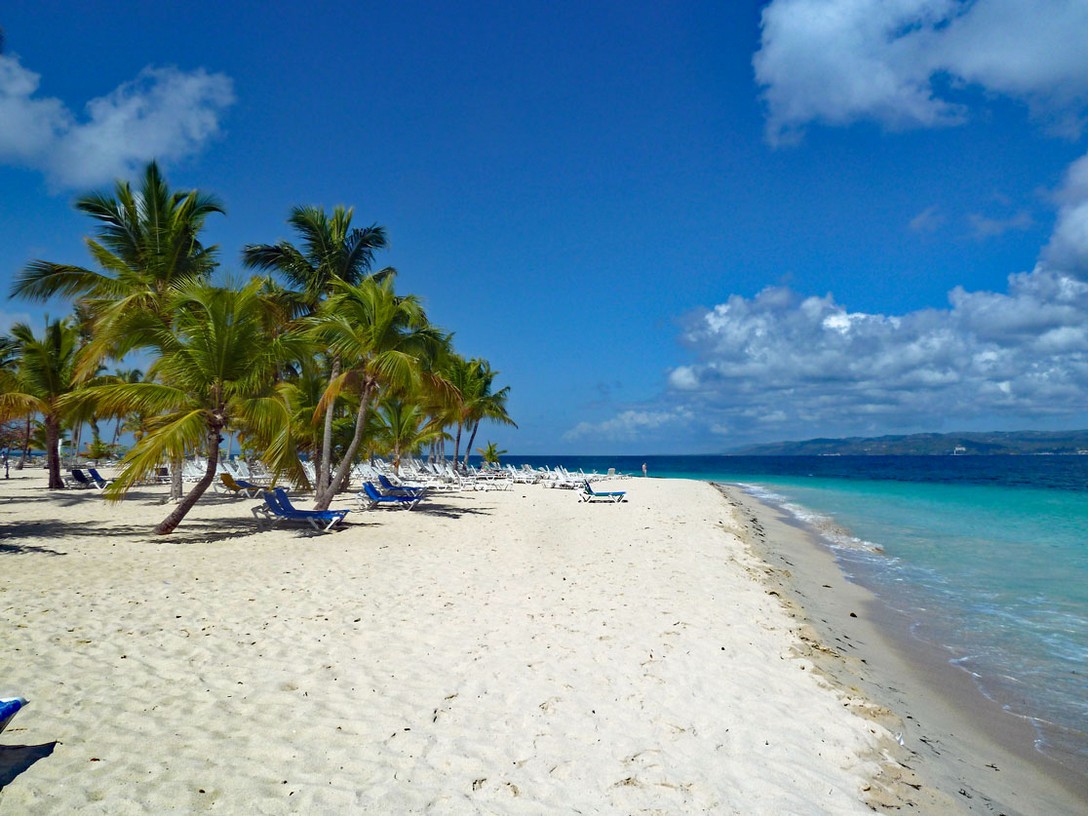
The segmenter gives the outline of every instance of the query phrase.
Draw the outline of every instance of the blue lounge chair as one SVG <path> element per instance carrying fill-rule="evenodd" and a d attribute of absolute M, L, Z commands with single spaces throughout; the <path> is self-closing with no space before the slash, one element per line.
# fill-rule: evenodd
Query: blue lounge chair
<path fill-rule="evenodd" d="M 602 492 L 593 490 L 588 480 L 584 484 L 584 490 L 581 495 L 581 499 L 586 502 L 605 501 L 617 503 L 625 501 L 626 492 L 622 491 Z"/>
<path fill-rule="evenodd" d="M 2 733 L 7 726 L 18 712 L 27 704 L 27 700 L 20 697 L 13 697 L 11 698 L 0 698 L 0 733 Z"/>
<path fill-rule="evenodd" d="M 92 467 L 87 468 L 91 478 L 100 490 L 104 489 L 113 481 L 106 479 L 100 475 L 96 468 Z"/>
<path fill-rule="evenodd" d="M 415 497 L 422 497 L 427 488 L 420 486 L 396 485 L 383 474 L 379 474 L 378 478 L 384 495 L 395 495 Z"/>
<path fill-rule="evenodd" d="M 350 510 L 307 510 L 297 509 L 292 506 L 284 488 L 277 487 L 264 493 L 264 503 L 251 509 L 256 519 L 260 514 L 273 524 L 282 521 L 303 521 L 309 524 L 318 532 L 327 532 L 342 521 Z"/>
<path fill-rule="evenodd" d="M 73 486 L 77 488 L 93 488 L 97 487 L 94 481 L 87 476 L 81 469 L 72 469 L 71 472 Z"/>
<path fill-rule="evenodd" d="M 368 481 L 364 483 L 364 489 L 362 493 L 357 494 L 357 498 L 366 510 L 377 507 L 412 510 L 421 500 L 423 496 L 391 495 L 393 494 L 384 495 L 379 492 L 371 482 Z"/>

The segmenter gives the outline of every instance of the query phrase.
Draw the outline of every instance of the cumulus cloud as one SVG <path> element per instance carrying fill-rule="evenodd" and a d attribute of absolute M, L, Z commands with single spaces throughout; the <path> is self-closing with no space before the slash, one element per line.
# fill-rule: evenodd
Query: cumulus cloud
<path fill-rule="evenodd" d="M 1063 184 L 1057 195 L 1059 207 L 1057 220 L 1049 243 L 1044 252 L 1044 259 L 1055 267 L 1072 270 L 1083 276 L 1088 276 L 1088 154 L 1075 162 L 1067 169 Z"/>
<path fill-rule="evenodd" d="M 1010 276 L 1008 293 L 951 291 L 948 308 L 923 310 L 897 316 L 852 312 L 829 296 L 805 297 L 784 287 L 771 287 L 752 298 L 732 296 L 723 304 L 689 315 L 683 335 L 697 362 L 673 370 L 668 381 L 674 397 L 693 413 L 732 427 L 742 435 L 764 436 L 805 431 L 817 436 L 830 428 L 856 432 L 888 427 L 940 427 L 945 418 L 1001 417 L 1027 421 L 1047 416 L 1082 414 L 1088 381 L 1088 283 L 1040 265 L 1034 271 Z"/>
<path fill-rule="evenodd" d="M 752 61 L 767 110 L 767 137 L 774 144 L 799 141 L 806 125 L 812 122 L 839 125 L 870 119 L 892 129 L 957 125 L 967 119 L 967 109 L 954 98 L 968 84 L 1026 102 L 1035 115 L 1046 119 L 1053 129 L 1075 137 L 1083 125 L 1082 109 L 1088 97 L 1088 51 L 1082 42 L 1088 26 L 1088 4 L 1062 0 L 774 0 L 763 10 L 761 47 Z"/>
<path fill-rule="evenodd" d="M 597 439 L 609 441 L 633 440 L 642 436 L 645 432 L 690 422 L 693 417 L 690 411 L 685 407 L 678 407 L 667 410 L 656 411 L 648 410 L 626 410 L 615 417 L 601 422 L 582 422 L 563 435 L 564 440 L 569 441 L 588 439 Z"/>
<path fill-rule="evenodd" d="M 84 117 L 78 117 L 59 99 L 37 96 L 41 76 L 23 67 L 15 57 L 0 55 L 0 162 L 33 168 L 44 172 L 54 187 L 77 187 L 93 185 L 131 174 L 138 166 L 153 158 L 165 161 L 180 159 L 197 153 L 218 131 L 222 114 L 234 101 L 231 79 L 222 74 L 212 74 L 200 69 L 187 73 L 174 68 L 145 68 L 135 79 L 87 103 Z"/>

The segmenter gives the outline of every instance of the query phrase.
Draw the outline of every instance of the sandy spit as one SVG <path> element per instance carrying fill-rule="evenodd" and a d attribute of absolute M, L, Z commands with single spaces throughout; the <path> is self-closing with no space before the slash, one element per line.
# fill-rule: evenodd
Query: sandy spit
<path fill-rule="evenodd" d="M 943 812 L 940 798 L 907 802 L 891 733 L 877 708 L 829 681 L 805 654 L 797 619 L 764 581 L 768 565 L 753 553 L 743 512 L 707 483 L 634 478 L 618 484 L 629 491 L 625 504 L 583 504 L 573 492 L 534 487 L 437 497 L 413 511 L 352 511 L 345 530 L 317 536 L 292 527 L 258 531 L 249 501 L 207 496 L 172 537 L 153 537 L 149 529 L 169 511 L 162 488 L 148 488 L 113 506 L 91 491 L 46 492 L 41 470 L 0 481 L 0 688 L 32 700 L 0 739 L 0 813 L 315 813 L 852 814 L 909 807 L 913 813 Z"/>

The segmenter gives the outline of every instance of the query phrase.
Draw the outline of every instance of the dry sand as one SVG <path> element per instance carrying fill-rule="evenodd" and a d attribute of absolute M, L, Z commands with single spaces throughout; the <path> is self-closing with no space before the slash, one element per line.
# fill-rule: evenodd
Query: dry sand
<path fill-rule="evenodd" d="M 351 512 L 346 529 L 321 536 L 294 527 L 258 532 L 250 511 L 255 501 L 206 496 L 172 537 L 154 538 L 149 529 L 168 512 L 164 489 L 149 488 L 114 506 L 92 491 L 46 492 L 41 470 L 0 481 L 0 688 L 32 700 L 0 739 L 0 812 L 18 814 L 97 813 L 582 813 L 847 814 L 900 809 L 915 813 L 955 813 L 961 804 L 914 776 L 897 762 L 912 757 L 892 739 L 898 718 L 818 672 L 802 621 L 768 580 L 776 572 L 755 553 L 749 513 L 708 484 L 676 480 L 628 480 L 628 503 L 586 505 L 571 492 L 524 485 L 510 491 L 438 496 L 412 511 Z"/>

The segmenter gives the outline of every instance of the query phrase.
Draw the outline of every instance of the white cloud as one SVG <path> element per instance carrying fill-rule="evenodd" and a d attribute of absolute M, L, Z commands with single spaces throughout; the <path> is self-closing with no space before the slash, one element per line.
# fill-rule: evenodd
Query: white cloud
<path fill-rule="evenodd" d="M 570 441 L 589 438 L 594 438 L 610 441 L 635 439 L 647 431 L 652 431 L 667 426 L 690 422 L 692 415 L 687 408 L 679 407 L 662 411 L 625 410 L 614 418 L 600 422 L 582 422 L 563 435 L 564 440 Z"/>
<path fill-rule="evenodd" d="M 1023 231 L 1033 228 L 1035 221 L 1027 211 L 1020 211 L 1013 215 L 1005 218 L 993 218 L 974 213 L 968 215 L 968 220 L 971 225 L 974 237 L 981 239 L 999 236 L 1010 231 Z"/>
<path fill-rule="evenodd" d="M 912 231 L 929 233 L 934 232 L 943 224 L 944 220 L 937 205 L 931 205 L 911 219 L 909 226 Z"/>
<path fill-rule="evenodd" d="M 36 97 L 41 76 L 21 66 L 15 57 L 0 55 L 0 162 L 34 168 L 43 171 L 55 187 L 86 187 L 129 175 L 142 164 L 154 158 L 165 162 L 193 155 L 218 133 L 221 114 L 234 100 L 231 80 L 223 74 L 210 74 L 202 69 L 186 73 L 173 68 L 146 68 L 132 81 L 123 84 L 108 94 L 88 101 L 84 118 L 76 117 L 60 99 Z"/>
<path fill-rule="evenodd" d="M 1084 34 L 1088 29 L 1088 4 L 1065 0 L 774 0 L 762 12 L 762 45 L 752 61 L 767 109 L 767 138 L 773 143 L 796 142 L 811 121 L 839 126 L 868 118 L 892 129 L 956 125 L 966 120 L 967 111 L 953 96 L 968 84 L 1025 101 L 1036 115 L 1047 119 L 1053 128 L 1068 135 L 1078 134 L 1083 123 L 1081 111 L 1088 97 L 1088 48 L 1084 48 Z"/>
<path fill-rule="evenodd" d="M 1010 276 L 1008 293 L 951 291 L 949 308 L 924 310 L 896 316 L 850 312 L 831 297 L 804 297 L 782 287 L 768 288 L 751 299 L 733 295 L 725 303 L 689 316 L 683 338 L 699 361 L 683 368 L 682 388 L 672 379 L 673 399 L 710 424 L 728 424 L 740 435 L 820 435 L 833 428 L 852 433 L 888 427 L 939 428 L 947 418 L 1001 417 L 1028 422 L 1047 416 L 1084 414 L 1083 395 L 1088 388 L 1088 283 L 1041 266 L 1031 272 Z"/>
<path fill-rule="evenodd" d="M 1049 243 L 1043 257 L 1051 264 L 1059 268 L 1070 269 L 1088 277 L 1088 154 L 1072 164 L 1067 170 L 1062 188 L 1058 192 L 1059 211 L 1057 221 Z"/>

